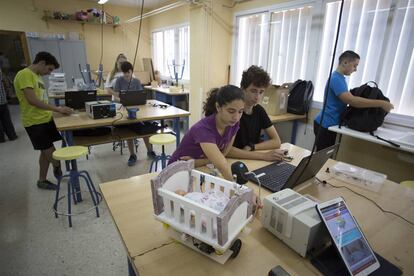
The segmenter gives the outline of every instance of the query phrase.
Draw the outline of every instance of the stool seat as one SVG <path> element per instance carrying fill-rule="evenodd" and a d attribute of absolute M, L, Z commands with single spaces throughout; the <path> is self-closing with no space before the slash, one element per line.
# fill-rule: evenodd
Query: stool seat
<path fill-rule="evenodd" d="M 152 144 L 159 145 L 164 145 L 174 143 L 176 142 L 176 136 L 175 136 L 171 134 L 167 134 L 161 133 L 162 134 L 157 134 L 153 135 L 149 138 L 149 142 Z"/>
<path fill-rule="evenodd" d="M 408 181 L 404 181 L 400 183 L 400 185 L 405 187 L 412 188 L 414 189 L 414 180 L 410 181 L 409 179 Z"/>
<path fill-rule="evenodd" d="M 88 148 L 83 146 L 68 146 L 70 147 L 66 147 L 58 149 L 53 152 L 53 158 L 56 160 L 74 160 L 80 157 L 85 156 L 88 154 Z"/>

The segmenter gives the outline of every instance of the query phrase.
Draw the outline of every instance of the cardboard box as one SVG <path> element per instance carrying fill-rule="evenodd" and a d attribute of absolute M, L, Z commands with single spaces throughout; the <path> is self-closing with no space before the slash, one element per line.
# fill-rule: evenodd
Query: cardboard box
<path fill-rule="evenodd" d="M 284 84 L 280 86 L 278 85 L 270 85 L 265 91 L 262 100 L 261 105 L 266 111 L 268 115 L 278 115 L 282 114 L 287 113 L 287 106 L 289 90 L 289 84 Z"/>

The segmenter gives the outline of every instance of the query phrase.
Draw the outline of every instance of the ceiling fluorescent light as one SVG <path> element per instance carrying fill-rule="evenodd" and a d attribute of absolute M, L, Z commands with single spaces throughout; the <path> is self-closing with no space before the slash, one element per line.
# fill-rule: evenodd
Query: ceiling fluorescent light
<path fill-rule="evenodd" d="M 98 3 L 98 4 L 102 5 L 109 1 L 110 0 L 99 0 Z"/>

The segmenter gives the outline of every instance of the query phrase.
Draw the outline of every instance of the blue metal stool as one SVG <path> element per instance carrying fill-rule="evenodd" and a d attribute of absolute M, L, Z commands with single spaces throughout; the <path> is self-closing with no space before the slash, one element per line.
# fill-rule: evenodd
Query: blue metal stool
<path fill-rule="evenodd" d="M 80 197 L 80 193 L 79 180 L 80 178 L 84 179 L 87 186 L 93 202 L 93 207 L 83 212 L 76 214 L 80 214 L 91 210 L 95 208 L 96 210 L 96 216 L 99 217 L 99 212 L 98 205 L 101 201 L 102 197 L 100 193 L 96 191 L 90 176 L 87 171 L 77 171 L 76 159 L 80 157 L 88 155 L 88 148 L 81 146 L 72 146 L 59 149 L 53 152 L 53 159 L 58 160 L 70 161 L 71 167 L 70 172 L 62 176 L 58 181 L 55 200 L 53 207 L 54 212 L 57 219 L 59 214 L 68 216 L 69 223 L 69 227 L 72 227 L 72 216 L 74 215 L 71 210 L 71 195 L 75 205 L 83 199 Z M 68 189 L 67 192 L 68 212 L 65 214 L 57 212 L 58 203 L 63 197 L 59 199 L 59 195 L 61 182 L 65 178 L 69 178 L 67 185 Z"/>
<path fill-rule="evenodd" d="M 158 162 L 161 161 L 161 165 L 163 170 L 166 166 L 167 161 L 171 158 L 171 156 L 165 154 L 165 145 L 173 143 L 177 142 L 176 141 L 176 136 L 175 136 L 171 134 L 166 134 L 162 133 L 160 134 L 156 134 L 150 137 L 149 142 L 153 145 L 161 145 L 162 147 L 162 151 L 161 155 L 156 155 L 151 163 L 149 172 L 153 171 L 154 164 L 155 166 L 155 171 L 157 171 L 158 167 Z"/>

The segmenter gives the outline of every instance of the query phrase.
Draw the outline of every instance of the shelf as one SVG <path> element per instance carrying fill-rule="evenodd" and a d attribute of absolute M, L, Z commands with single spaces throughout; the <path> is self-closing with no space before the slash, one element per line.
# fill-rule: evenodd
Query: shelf
<path fill-rule="evenodd" d="M 56 22 L 63 23 L 74 23 L 83 25 L 87 24 L 88 25 L 100 25 L 102 24 L 98 22 L 84 21 L 69 19 L 57 19 L 49 17 L 45 17 L 45 15 L 42 19 L 47 23 L 49 22 L 53 22 L 58 23 Z M 111 24 L 105 23 L 102 25 L 107 26 L 111 26 L 114 28 L 115 28 L 121 25 L 119 24 Z"/>

